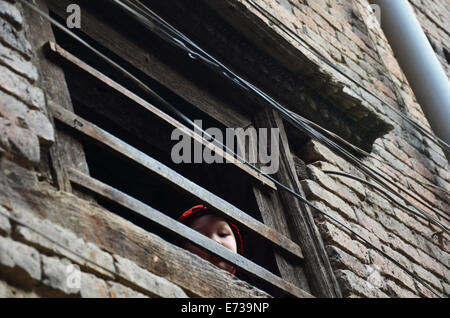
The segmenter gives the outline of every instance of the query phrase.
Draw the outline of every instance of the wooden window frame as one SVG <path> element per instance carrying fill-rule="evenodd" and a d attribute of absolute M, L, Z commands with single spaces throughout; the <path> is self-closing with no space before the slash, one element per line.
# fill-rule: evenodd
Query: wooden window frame
<path fill-rule="evenodd" d="M 308 208 L 293 199 L 286 193 L 263 187 L 255 181 L 253 190 L 264 221 L 268 226 L 258 224 L 253 220 L 242 217 L 246 214 L 228 204 L 217 206 L 216 197 L 211 202 L 215 208 L 250 230 L 256 224 L 261 230 L 257 233 L 272 242 L 276 249 L 276 259 L 281 275 L 281 279 L 254 264 L 249 264 L 246 259 L 238 255 L 232 255 L 203 240 L 191 232 L 186 236 L 204 244 L 211 251 L 237 265 L 247 269 L 260 271 L 258 277 L 263 278 L 269 283 L 293 295 L 300 297 L 310 296 L 308 292 L 320 297 L 340 297 L 341 293 L 333 273 L 320 236 Z M 83 25 L 86 32 L 100 43 L 113 50 L 132 64 L 141 68 L 147 75 L 181 95 L 188 90 L 197 94 L 188 94 L 188 101 L 227 127 L 245 127 L 253 123 L 202 91 L 178 75 L 175 70 L 168 68 L 147 52 L 128 41 L 112 28 L 102 23 L 94 16 L 83 15 Z M 51 165 L 57 187 L 61 190 L 72 192 L 71 184 L 76 183 L 105 196 L 112 193 L 131 209 L 137 212 L 151 208 L 119 192 L 89 177 L 89 172 L 81 144 L 69 135 L 58 130 L 55 144 L 50 153 Z M 86 127 L 94 129 L 95 127 L 74 114 L 63 70 L 55 64 L 48 62 L 43 50 L 39 50 L 38 59 L 43 87 L 47 95 L 48 105 L 56 119 L 84 133 Z M 254 119 L 257 127 L 276 127 L 281 129 L 281 155 L 280 170 L 277 174 L 276 179 L 303 195 L 295 170 L 282 120 L 273 111 L 263 110 Z M 40 48 L 48 41 L 55 41 L 51 25 L 29 13 L 30 22 L 40 26 L 41 32 L 32 36 L 32 40 L 34 48 Z M 67 1 L 49 1 L 50 8 L 60 13 Z M 300 244 L 305 250 L 305 260 L 300 257 L 301 252 L 294 251 Z M 37 2 L 43 11 L 49 11 L 43 0 Z M 108 39 L 112 37 L 116 38 L 113 44 Z M 184 236 L 182 230 L 176 233 Z"/>

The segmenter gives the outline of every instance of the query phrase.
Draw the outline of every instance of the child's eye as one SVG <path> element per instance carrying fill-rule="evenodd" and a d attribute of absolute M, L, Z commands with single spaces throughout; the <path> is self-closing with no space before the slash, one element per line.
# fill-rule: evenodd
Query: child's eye
<path fill-rule="evenodd" d="M 227 232 L 221 232 L 223 233 L 219 233 L 219 237 L 223 238 L 228 236 L 231 234 Z"/>

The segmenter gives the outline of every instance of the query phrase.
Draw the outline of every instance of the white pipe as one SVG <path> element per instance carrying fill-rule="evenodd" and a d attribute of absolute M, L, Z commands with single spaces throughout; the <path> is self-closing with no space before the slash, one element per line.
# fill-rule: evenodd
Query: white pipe
<path fill-rule="evenodd" d="M 450 144 L 450 82 L 444 70 L 421 27 L 421 26 L 413 10 L 407 0 L 368 0 L 373 4 L 379 5 L 380 9 L 381 26 L 394 52 L 396 57 L 408 80 L 425 115 L 428 120 L 435 135 L 439 137 L 448 144 Z"/>

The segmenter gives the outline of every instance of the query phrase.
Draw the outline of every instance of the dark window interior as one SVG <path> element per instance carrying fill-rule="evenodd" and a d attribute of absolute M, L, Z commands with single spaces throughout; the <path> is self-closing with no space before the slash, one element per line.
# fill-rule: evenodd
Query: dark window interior
<path fill-rule="evenodd" d="M 75 66 L 62 61 L 57 62 L 63 66 L 75 113 L 105 130 L 162 163 L 204 188 L 234 205 L 258 220 L 262 221 L 252 190 L 252 178 L 232 164 L 174 164 L 171 159 L 170 152 L 175 142 L 170 140 L 172 127 L 123 95 L 115 91 Z M 189 208 L 200 203 L 181 193 L 171 185 L 152 175 L 136 164 L 127 160 L 95 143 L 80 137 L 82 142 L 91 176 L 129 195 L 174 218 Z M 192 80 L 224 100 L 237 93 L 236 89 L 190 59 L 161 41 L 150 36 L 146 39 L 151 42 L 151 49 L 175 64 L 183 74 L 189 74 Z M 113 59 L 143 81 L 161 96 L 182 111 L 189 118 L 203 120 L 203 129 L 210 127 L 226 128 L 221 124 L 158 83 L 81 32 L 77 33 L 104 54 Z M 95 55 L 55 28 L 54 32 L 58 44 L 82 60 L 158 107 L 158 103 L 154 101 L 139 88 Z M 271 247 L 244 229 L 243 233 L 246 257 L 277 275 L 279 274 Z M 109 201 L 95 197 L 100 205 L 141 227 L 164 238 L 172 243 L 176 243 L 175 238 L 145 219 Z M 256 281 L 249 275 L 238 271 L 237 276 L 255 286 L 266 290 L 276 297 L 278 292 Z M 59 124 L 58 129 L 68 129 Z M 60 18 L 55 14 L 51 14 L 56 19 Z"/>

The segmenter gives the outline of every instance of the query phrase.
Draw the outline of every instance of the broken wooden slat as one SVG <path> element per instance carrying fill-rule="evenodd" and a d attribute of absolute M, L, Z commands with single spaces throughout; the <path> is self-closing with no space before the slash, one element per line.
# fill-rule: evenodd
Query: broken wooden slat
<path fill-rule="evenodd" d="M 312 296 L 299 288 L 287 282 L 258 265 L 238 254 L 233 252 L 196 231 L 192 229 L 128 195 L 78 171 L 72 168 L 68 168 L 69 179 L 76 184 L 83 187 L 140 215 L 157 224 L 170 232 L 195 244 L 222 258 L 250 274 L 293 296 L 303 298 Z"/>
<path fill-rule="evenodd" d="M 211 208 L 236 222 L 239 225 L 257 234 L 265 239 L 274 246 L 303 260 L 303 254 L 301 248 L 296 243 L 260 222 L 251 217 L 239 209 L 179 174 L 161 163 L 91 123 L 57 105 L 49 100 L 49 106 L 55 118 L 65 124 L 92 138 L 96 141 L 147 169 L 158 176 L 168 181 L 174 186 L 188 195 L 194 197 L 197 201 L 206 203 Z"/>
<path fill-rule="evenodd" d="M 53 42 L 49 42 L 49 46 L 50 50 L 87 72 L 113 89 L 126 96 L 139 105 L 148 110 L 174 127 L 178 129 L 188 136 L 212 150 L 226 161 L 234 164 L 248 174 L 257 179 L 264 184 L 275 190 L 277 189 L 275 183 L 265 176 L 251 168 L 247 165 L 235 159 L 232 154 L 229 153 L 207 141 L 200 135 L 182 124 L 178 121 L 165 113 L 135 94 L 92 67 L 85 63 Z"/>

